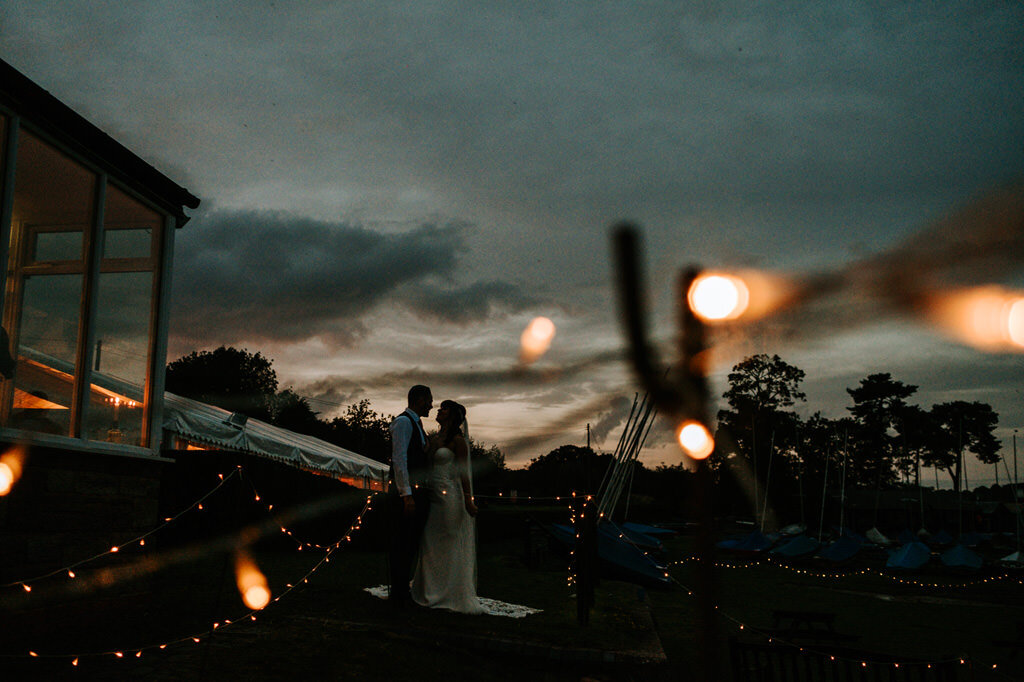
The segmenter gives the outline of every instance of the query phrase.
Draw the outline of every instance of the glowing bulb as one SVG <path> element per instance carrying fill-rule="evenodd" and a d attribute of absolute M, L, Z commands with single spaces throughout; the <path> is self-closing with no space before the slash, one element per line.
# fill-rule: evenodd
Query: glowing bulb
<path fill-rule="evenodd" d="M 556 333 L 555 325 L 551 320 L 545 317 L 535 317 L 521 334 L 521 348 L 520 357 L 522 362 L 531 364 L 547 352 Z"/>
<path fill-rule="evenodd" d="M 691 285 L 687 295 L 689 304 L 694 313 L 707 321 L 718 321 L 735 319 L 744 313 L 749 303 L 749 291 L 745 283 L 737 277 L 721 274 L 705 274 L 697 277 Z"/>
<path fill-rule="evenodd" d="M 0 456 L 0 496 L 7 495 L 21 476 L 25 455 L 23 449 L 16 447 Z"/>
<path fill-rule="evenodd" d="M 1011 342 L 1020 347 L 1024 347 L 1024 298 L 1019 298 L 1010 305 L 1007 317 L 1007 321 L 1008 335 Z"/>
<path fill-rule="evenodd" d="M 251 558 L 245 553 L 240 551 L 236 557 L 236 580 L 238 589 L 246 606 L 256 611 L 266 607 L 270 600 L 271 594 L 265 577 Z"/>
<path fill-rule="evenodd" d="M 14 483 L 14 474 L 11 468 L 7 463 L 0 461 L 0 496 L 7 495 L 10 491 Z"/>
<path fill-rule="evenodd" d="M 707 428 L 698 422 L 690 420 L 684 423 L 678 431 L 678 440 L 685 453 L 694 460 L 701 460 L 707 458 L 713 451 L 715 446 L 713 438 Z"/>

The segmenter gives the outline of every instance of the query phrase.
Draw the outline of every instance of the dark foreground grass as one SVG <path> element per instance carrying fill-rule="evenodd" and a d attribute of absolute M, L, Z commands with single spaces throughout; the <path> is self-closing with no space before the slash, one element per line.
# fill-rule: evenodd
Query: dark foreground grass
<path fill-rule="evenodd" d="M 650 621 L 645 594 L 631 584 L 602 581 L 588 626 L 578 625 L 575 598 L 567 583 L 567 556 L 547 549 L 532 568 L 525 564 L 522 537 L 482 540 L 479 555 L 479 593 L 483 596 L 539 608 L 542 612 L 520 619 L 466 615 L 420 608 L 399 617 L 364 589 L 383 583 L 386 573 L 384 554 L 374 546 L 347 547 L 302 580 L 325 554 L 318 549 L 298 551 L 281 542 L 253 553 L 279 600 L 249 620 L 234 584 L 231 556 L 210 556 L 164 572 L 116 595 L 93 595 L 74 604 L 16 614 L 27 626 L 5 644 L 0 679 L 281 680 L 374 680 L 415 679 L 423 682 L 459 680 L 651 680 L 661 674 L 663 654 Z M 24 656 L 29 649 L 41 654 L 37 659 Z"/>
<path fill-rule="evenodd" d="M 927 588 L 874 574 L 827 577 L 771 565 L 724 568 L 717 571 L 718 651 L 699 650 L 694 598 L 682 587 L 663 591 L 602 579 L 588 626 L 578 625 L 575 599 L 567 582 L 567 557 L 534 532 L 531 542 L 524 510 L 494 510 L 481 525 L 479 592 L 483 596 L 540 608 L 542 612 L 520 620 L 419 609 L 398 618 L 364 589 L 385 582 L 384 556 L 372 542 L 340 551 L 302 582 L 324 553 L 278 543 L 256 550 L 255 557 L 280 599 L 258 614 L 255 622 L 245 618 L 226 626 L 223 621 L 246 614 L 234 585 L 230 555 L 212 555 L 161 573 L 117 594 L 94 593 L 65 607 L 19 611 L 6 624 L 2 679 L 277 680 L 374 680 L 415 679 L 424 682 L 487 680 L 649 680 L 688 680 L 708 659 L 716 662 L 720 680 L 730 678 L 725 644 L 730 636 L 751 637 L 770 627 L 774 609 L 827 611 L 837 613 L 836 629 L 856 637 L 855 647 L 880 653 L 935 660 L 963 656 L 972 663 L 961 679 L 988 680 L 1024 679 L 1024 658 L 993 642 L 1014 638 L 1024 600 L 1024 587 L 1015 578 L 962 586 L 979 576 L 924 574 L 906 578 L 947 585 Z M 668 559 L 683 559 L 692 551 L 689 537 L 667 542 Z M 671 568 L 680 585 L 694 586 L 693 562 Z M 43 654 L 38 659 L 24 656 L 29 648 Z"/>

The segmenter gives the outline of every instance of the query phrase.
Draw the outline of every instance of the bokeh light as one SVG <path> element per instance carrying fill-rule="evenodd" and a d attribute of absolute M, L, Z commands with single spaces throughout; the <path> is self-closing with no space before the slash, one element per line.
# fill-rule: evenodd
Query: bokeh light
<path fill-rule="evenodd" d="M 21 476 L 24 462 L 24 451 L 19 447 L 15 447 L 0 456 L 0 496 L 5 496 L 10 492 Z"/>
<path fill-rule="evenodd" d="M 535 317 L 521 334 L 521 361 L 528 364 L 534 362 L 546 353 L 549 349 L 556 332 L 556 328 L 553 322 L 545 317 Z"/>
<path fill-rule="evenodd" d="M 248 608 L 255 610 L 263 609 L 270 602 L 271 594 L 265 577 L 250 556 L 244 552 L 239 551 L 236 556 L 236 581 L 239 592 L 244 602 Z"/>
<path fill-rule="evenodd" d="M 928 311 L 932 320 L 953 336 L 979 349 L 990 351 L 1017 350 L 1024 349 L 1024 295 L 995 286 L 987 286 L 944 293 L 932 300 Z"/>
<path fill-rule="evenodd" d="M 708 321 L 720 321 L 736 319 L 745 312 L 749 303 L 749 289 L 743 280 L 738 277 L 725 274 L 707 273 L 699 276 L 693 281 L 688 292 L 688 303 L 695 314 Z"/>
<path fill-rule="evenodd" d="M 704 425 L 696 421 L 690 420 L 683 423 L 678 432 L 678 441 L 684 452 L 694 460 L 702 460 L 706 458 L 713 452 L 715 445 L 712 435 Z"/>
<path fill-rule="evenodd" d="M 1024 348 L 1024 297 L 1019 297 L 1009 306 L 1008 319 L 1008 335 L 1011 343 L 1019 347 Z"/>

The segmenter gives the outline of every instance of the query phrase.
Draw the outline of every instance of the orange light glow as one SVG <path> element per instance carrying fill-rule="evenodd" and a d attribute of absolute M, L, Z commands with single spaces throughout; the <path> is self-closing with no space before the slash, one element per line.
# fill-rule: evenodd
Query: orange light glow
<path fill-rule="evenodd" d="M 25 457 L 24 452 L 20 447 L 14 447 L 0 457 L 0 496 L 7 495 L 21 477 Z"/>
<path fill-rule="evenodd" d="M 690 420 L 683 423 L 678 432 L 678 441 L 686 454 L 693 459 L 702 460 L 706 458 L 713 452 L 715 445 L 712 435 L 704 425 L 696 421 Z"/>
<path fill-rule="evenodd" d="M 1012 350 L 1024 349 L 1024 293 L 1008 291 L 998 286 L 974 288 L 946 294 L 935 300 L 929 308 L 931 318 L 949 333 L 972 346 L 989 351 Z"/>
<path fill-rule="evenodd" d="M 737 276 L 719 273 L 706 273 L 697 277 L 691 285 L 688 292 L 688 303 L 695 314 L 707 321 L 721 321 L 737 319 L 746 311 L 750 300 L 749 290 L 745 282 Z"/>
<path fill-rule="evenodd" d="M 265 577 L 250 556 L 241 550 L 236 556 L 236 584 L 244 602 L 248 608 L 255 610 L 263 609 L 270 602 L 271 594 Z"/>
<path fill-rule="evenodd" d="M 547 352 L 556 333 L 555 325 L 551 320 L 545 317 L 535 317 L 521 334 L 521 351 L 520 355 L 521 361 L 528 364 L 534 362 Z"/>
<path fill-rule="evenodd" d="M 1010 305 L 1007 318 L 1008 326 L 1008 335 L 1011 342 L 1015 345 L 1020 347 L 1024 347 L 1024 297 L 1019 298 Z"/>

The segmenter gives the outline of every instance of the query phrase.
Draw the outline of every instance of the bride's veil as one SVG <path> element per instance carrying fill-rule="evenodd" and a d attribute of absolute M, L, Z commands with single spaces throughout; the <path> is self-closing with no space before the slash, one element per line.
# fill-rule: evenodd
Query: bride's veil
<path fill-rule="evenodd" d="M 469 483 L 470 492 L 470 496 L 474 497 L 472 450 L 469 431 L 468 418 L 464 417 L 461 427 L 467 448 L 466 467 L 466 472 Z M 474 559 L 473 564 L 473 583 L 474 593 L 476 592 L 478 585 L 477 563 Z M 477 540 L 476 534 L 477 528 L 475 521 L 472 523 L 473 531 L 473 545 L 472 550 L 475 559 Z"/>
<path fill-rule="evenodd" d="M 470 495 L 474 495 L 472 454 L 471 450 L 468 419 L 464 418 L 461 427 L 462 432 L 467 445 L 467 458 L 466 460 L 467 474 L 470 486 Z"/>

